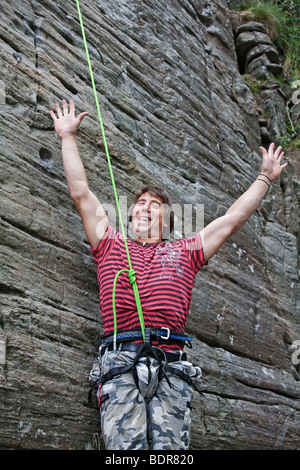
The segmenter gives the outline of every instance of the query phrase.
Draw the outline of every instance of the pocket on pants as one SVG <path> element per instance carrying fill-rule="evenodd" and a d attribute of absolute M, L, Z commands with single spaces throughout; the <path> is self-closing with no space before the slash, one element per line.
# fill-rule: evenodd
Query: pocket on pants
<path fill-rule="evenodd" d="M 131 370 L 114 378 L 106 382 L 102 387 L 102 393 L 106 394 L 107 398 L 102 404 L 100 410 L 102 435 L 104 440 L 106 449 L 109 450 L 146 449 L 146 415 L 143 401 L 139 397 L 139 392 L 134 381 Z"/>
<path fill-rule="evenodd" d="M 187 450 L 190 442 L 191 418 L 191 406 L 193 391 L 190 385 L 186 382 L 174 375 L 168 374 L 171 387 L 164 377 L 161 381 L 156 396 L 154 396 L 149 405 L 150 409 L 151 424 L 153 440 L 153 450 Z"/>
<path fill-rule="evenodd" d="M 101 374 L 104 375 L 108 372 L 115 368 L 123 368 L 131 365 L 136 354 L 133 352 L 121 351 L 115 350 L 117 351 L 106 351 L 102 357 L 100 362 L 101 368 Z"/>

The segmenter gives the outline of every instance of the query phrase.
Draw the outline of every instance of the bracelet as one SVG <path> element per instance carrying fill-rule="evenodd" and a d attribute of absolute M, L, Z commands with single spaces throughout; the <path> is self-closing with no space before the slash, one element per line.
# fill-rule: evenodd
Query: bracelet
<path fill-rule="evenodd" d="M 257 180 L 262 181 L 269 187 L 270 187 L 270 184 L 265 181 L 265 180 L 258 178 L 257 179 Z"/>
<path fill-rule="evenodd" d="M 266 175 L 261 173 L 260 175 L 266 177 L 270 182 L 271 184 L 272 180 Z"/>

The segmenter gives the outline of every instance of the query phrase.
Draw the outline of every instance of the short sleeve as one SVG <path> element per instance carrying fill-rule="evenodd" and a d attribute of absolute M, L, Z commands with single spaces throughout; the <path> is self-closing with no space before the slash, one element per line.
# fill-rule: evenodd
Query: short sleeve
<path fill-rule="evenodd" d="M 98 263 L 110 252 L 114 245 L 117 237 L 117 233 L 118 233 L 114 228 L 109 225 L 108 226 L 102 238 L 99 243 L 99 244 L 96 249 L 91 248 L 91 252 L 94 258 L 97 262 Z"/>
<path fill-rule="evenodd" d="M 183 239 L 184 247 L 187 257 L 194 272 L 196 273 L 204 266 L 208 264 L 204 257 L 203 247 L 200 233 L 199 232 L 194 236 L 189 238 Z"/>

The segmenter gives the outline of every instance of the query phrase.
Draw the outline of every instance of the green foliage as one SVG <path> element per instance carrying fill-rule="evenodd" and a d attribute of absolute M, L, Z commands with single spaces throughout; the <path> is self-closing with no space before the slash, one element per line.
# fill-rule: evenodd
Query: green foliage
<path fill-rule="evenodd" d="M 264 24 L 271 38 L 274 42 L 282 58 L 284 65 L 284 73 L 286 81 L 290 82 L 295 79 L 300 78 L 300 42 L 299 38 L 300 22 L 300 0 L 253 0 L 242 2 L 236 9 L 240 11 L 244 21 L 256 21 Z"/>
<path fill-rule="evenodd" d="M 284 22 L 281 28 L 279 29 L 277 38 L 275 43 L 279 51 L 283 56 L 284 62 L 284 70 L 287 81 L 291 81 L 300 77 L 300 23 L 300 0 L 276 0 L 282 9 L 284 16 Z"/>
<path fill-rule="evenodd" d="M 293 124 L 289 119 L 289 122 L 287 126 L 287 130 L 286 134 L 282 137 L 280 144 L 285 152 L 291 151 L 296 149 L 300 149 L 300 139 L 296 136 L 300 134 L 300 123 Z"/>
<path fill-rule="evenodd" d="M 286 105 L 287 123 L 286 130 L 286 134 L 282 138 L 280 144 L 286 152 L 291 151 L 296 149 L 300 149 L 300 124 L 299 117 L 300 95 L 300 80 L 296 80 L 296 81 L 290 84 L 290 90 L 294 90 L 291 94 L 289 100 Z"/>
<path fill-rule="evenodd" d="M 255 21 L 263 23 L 268 31 L 271 38 L 274 39 L 278 36 L 278 30 L 282 28 L 284 21 L 284 15 L 282 10 L 275 2 L 269 1 L 258 0 L 254 0 L 250 2 L 243 2 L 239 5 L 238 10 L 243 12 L 243 18 L 247 21 Z"/>
<path fill-rule="evenodd" d="M 283 136 L 281 141 L 280 144 L 285 152 L 289 152 L 298 149 L 300 149 L 300 139 L 295 138 L 295 134 L 293 133 L 289 134 L 285 134 L 287 135 Z M 300 129 L 300 125 L 299 127 L 299 131 Z"/>
<path fill-rule="evenodd" d="M 262 85 L 265 81 L 265 80 L 255 78 L 249 74 L 244 74 L 243 77 L 244 81 L 248 84 L 254 96 L 259 96 L 259 95 L 261 91 Z"/>
<path fill-rule="evenodd" d="M 274 81 L 281 85 L 287 96 L 291 93 L 296 85 L 299 89 L 300 77 L 300 39 L 299 35 L 300 27 L 300 0 L 251 0 L 242 2 L 237 8 L 244 22 L 253 21 L 259 22 L 264 24 L 280 55 L 283 65 L 283 73 L 282 77 L 273 77 Z M 280 144 L 286 152 L 300 148 L 300 123 L 297 119 L 297 113 L 293 114 L 293 109 L 296 104 L 291 98 L 286 107 L 287 120 L 286 134 L 282 137 Z M 250 74 L 243 77 L 250 87 L 254 95 L 259 99 L 260 93 L 264 86 L 264 81 L 253 78 Z"/>

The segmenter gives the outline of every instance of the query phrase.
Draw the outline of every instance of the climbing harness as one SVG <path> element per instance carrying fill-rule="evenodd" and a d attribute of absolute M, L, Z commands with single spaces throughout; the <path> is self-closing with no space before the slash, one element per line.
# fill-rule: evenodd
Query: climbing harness
<path fill-rule="evenodd" d="M 191 348 L 191 341 L 193 340 L 193 336 L 188 335 L 184 333 L 180 333 L 176 331 L 173 331 L 166 327 L 159 328 L 150 328 L 150 337 L 156 340 L 160 340 L 162 342 L 168 342 L 177 343 L 186 345 Z M 103 351 L 108 348 L 110 348 L 114 340 L 119 343 L 122 342 L 122 343 L 130 341 L 130 342 L 138 340 L 142 338 L 141 331 L 138 329 L 132 329 L 129 331 L 123 331 L 117 334 L 116 338 L 110 336 L 104 337 L 102 342 L 101 347 Z"/>
<path fill-rule="evenodd" d="M 118 334 L 116 340 L 119 344 L 119 350 L 126 351 L 135 352 L 136 355 L 130 367 L 132 369 L 139 358 L 144 353 L 150 353 L 157 360 L 160 365 L 160 378 L 164 375 L 170 386 L 171 386 L 168 378 L 165 372 L 169 362 L 176 360 L 186 360 L 186 355 L 182 350 L 171 352 L 165 351 L 162 349 L 151 345 L 151 338 L 159 340 L 163 342 L 168 342 L 185 344 L 191 341 L 192 337 L 183 333 L 173 332 L 168 328 L 162 327 L 160 328 L 145 328 L 145 336 L 144 343 L 133 343 L 133 341 L 141 339 L 141 332 L 138 330 L 125 331 Z M 104 339 L 99 349 L 99 355 L 102 356 L 106 350 L 111 350 L 113 338 L 111 336 Z M 124 369 L 117 368 L 116 370 L 112 370 L 107 374 L 101 378 L 101 384 L 111 379 L 114 375 L 123 373 L 130 369 L 126 368 Z"/>
<path fill-rule="evenodd" d="M 93 384 L 93 388 L 97 388 L 98 402 L 98 407 L 107 397 L 101 396 L 101 388 L 107 382 L 131 370 L 137 387 L 138 383 L 136 369 L 137 364 L 140 358 L 150 355 L 157 361 L 158 371 L 158 384 L 163 377 L 167 381 L 168 385 L 172 388 L 169 376 L 170 374 L 178 377 L 186 382 L 202 396 L 202 393 L 195 384 L 193 379 L 183 370 L 171 364 L 178 361 L 187 361 L 187 355 L 182 349 L 173 351 L 165 351 L 161 348 L 151 345 L 151 337 L 163 342 L 167 341 L 176 344 L 187 345 L 191 347 L 190 342 L 194 337 L 181 333 L 171 331 L 167 328 L 161 328 L 145 328 L 145 341 L 134 343 L 135 340 L 141 340 L 141 332 L 138 330 L 133 330 L 121 332 L 117 336 L 118 347 L 117 351 L 135 353 L 131 361 L 125 366 L 120 367 L 118 366 L 113 367 L 105 373 L 103 375 L 98 368 L 91 372 L 90 380 Z M 105 337 L 100 346 L 98 360 L 99 364 L 106 351 L 111 351 L 113 349 L 113 336 Z M 200 378 L 201 374 L 199 368 L 195 368 L 198 372 L 196 378 Z"/>
<path fill-rule="evenodd" d="M 129 269 L 123 269 L 117 273 L 114 281 L 112 299 L 114 322 L 114 338 L 116 338 L 117 332 L 117 322 L 115 302 L 115 297 L 116 285 L 118 277 L 121 273 L 128 272 L 129 282 L 132 286 L 136 303 L 143 339 L 145 340 L 145 328 L 142 310 L 136 278 L 136 274 L 131 262 L 126 236 L 122 219 L 114 177 L 111 162 L 107 145 L 105 133 L 95 84 L 94 79 L 85 32 L 79 2 L 79 0 L 76 0 L 78 14 L 81 30 L 83 40 L 86 53 L 90 76 L 94 94 L 102 136 L 104 146 L 109 169 L 113 189 L 117 210 L 125 247 L 128 260 Z M 116 349 L 116 341 L 114 341 L 114 349 Z"/>

